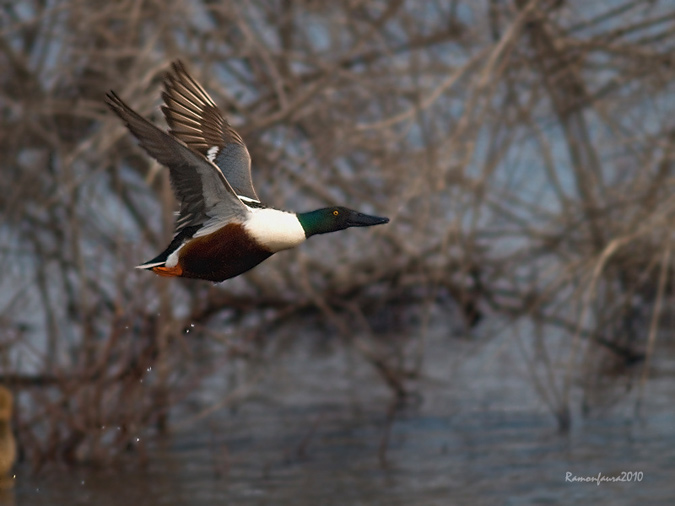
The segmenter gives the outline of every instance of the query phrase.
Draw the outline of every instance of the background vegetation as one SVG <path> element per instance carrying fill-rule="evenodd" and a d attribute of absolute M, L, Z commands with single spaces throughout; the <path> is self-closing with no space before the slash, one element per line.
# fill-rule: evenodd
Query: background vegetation
<path fill-rule="evenodd" d="M 580 402 L 588 413 L 622 397 L 633 382 L 650 374 L 650 356 L 672 338 L 672 243 L 675 116 L 675 6 L 666 1 L 488 0 L 475 1 L 281 0 L 224 1 L 132 0 L 109 2 L 30 0 L 0 3 L 0 265 L 0 370 L 3 382 L 18 395 L 17 429 L 24 454 L 36 467 L 51 461 L 103 462 L 140 443 L 139 434 L 168 427 L 171 412 L 209 377 L 235 372 L 239 364 L 268 358 L 294 339 L 299 328 L 319 329 L 326 338 L 353 348 L 376 369 L 397 398 L 404 398 L 424 369 L 425 334 L 432 324 L 448 326 L 448 340 L 494 321 L 492 331 L 512 335 L 535 387 L 563 430 L 570 427 L 572 403 Z M 217 285 L 197 281 L 161 279 L 132 268 L 163 249 L 172 233 L 174 204 L 165 171 L 148 158 L 101 101 L 111 88 L 143 114 L 162 125 L 158 108 L 163 73 L 180 57 L 230 117 L 250 147 L 257 191 L 268 205 L 296 210 L 337 203 L 392 218 L 390 225 L 314 239 L 297 250 L 281 253 L 242 277 Z M 234 382 L 228 396 L 239 394 Z"/>

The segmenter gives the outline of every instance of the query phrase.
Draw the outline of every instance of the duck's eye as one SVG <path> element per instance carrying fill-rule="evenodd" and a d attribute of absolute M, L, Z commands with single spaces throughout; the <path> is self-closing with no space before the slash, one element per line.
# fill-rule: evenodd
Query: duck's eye
<path fill-rule="evenodd" d="M 339 212 L 338 210 L 334 210 L 333 213 L 334 216 L 336 216 L 340 213 Z"/>

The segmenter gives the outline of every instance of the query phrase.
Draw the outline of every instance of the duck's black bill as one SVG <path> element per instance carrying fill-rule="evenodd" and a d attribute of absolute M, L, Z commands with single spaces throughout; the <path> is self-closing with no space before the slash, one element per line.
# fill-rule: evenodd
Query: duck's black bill
<path fill-rule="evenodd" d="M 389 218 L 384 217 L 380 217 L 368 215 L 356 212 L 353 212 L 349 217 L 347 221 L 349 227 L 364 227 L 385 224 L 389 222 Z"/>

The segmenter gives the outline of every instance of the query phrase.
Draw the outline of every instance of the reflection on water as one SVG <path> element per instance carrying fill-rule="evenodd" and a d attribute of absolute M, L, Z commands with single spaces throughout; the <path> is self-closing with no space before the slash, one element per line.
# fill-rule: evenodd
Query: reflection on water
<path fill-rule="evenodd" d="M 564 436 L 557 433 L 553 418 L 502 352 L 492 355 L 493 364 L 477 364 L 460 349 L 467 343 L 440 342 L 430 350 L 427 378 L 418 385 L 423 401 L 402 411 L 393 425 L 385 461 L 377 457 L 386 424 L 387 393 L 368 366 L 356 367 L 352 356 L 309 357 L 302 346 L 276 362 L 259 391 L 272 394 L 264 401 L 246 401 L 234 411 L 223 410 L 182 430 L 151 450 L 147 467 L 139 471 L 69 469 L 33 477 L 20 467 L 15 492 L 17 504 L 40 505 L 95 504 L 99 506 L 250 504 L 364 505 L 531 504 L 585 503 L 616 504 L 671 504 L 675 494 L 672 477 L 675 466 L 675 421 L 670 378 L 653 379 L 647 386 L 643 419 L 634 418 L 631 404 L 597 420 L 586 420 Z M 582 483 L 566 481 L 566 477 L 619 476 L 622 471 L 642 471 L 641 483 Z"/>

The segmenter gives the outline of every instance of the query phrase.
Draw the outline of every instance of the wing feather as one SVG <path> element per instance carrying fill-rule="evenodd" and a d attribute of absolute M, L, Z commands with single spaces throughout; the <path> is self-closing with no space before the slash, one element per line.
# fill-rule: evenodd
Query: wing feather
<path fill-rule="evenodd" d="M 165 90 L 162 95 L 165 104 L 162 109 L 170 129 L 170 134 L 181 140 L 190 148 L 202 154 L 218 166 L 237 194 L 259 201 L 251 180 L 251 158 L 244 141 L 229 123 L 203 87 L 190 76 L 181 62 L 177 61 L 172 64 L 171 71 L 167 73 L 164 82 Z"/>
<path fill-rule="evenodd" d="M 247 210 L 223 174 L 216 165 L 178 140 L 154 125 L 127 106 L 112 90 L 106 96 L 106 103 L 124 122 L 133 135 L 138 139 L 140 145 L 147 153 L 169 169 L 171 183 L 180 205 L 179 215 L 176 224 L 176 237 L 185 227 L 205 226 L 245 219 Z"/>

